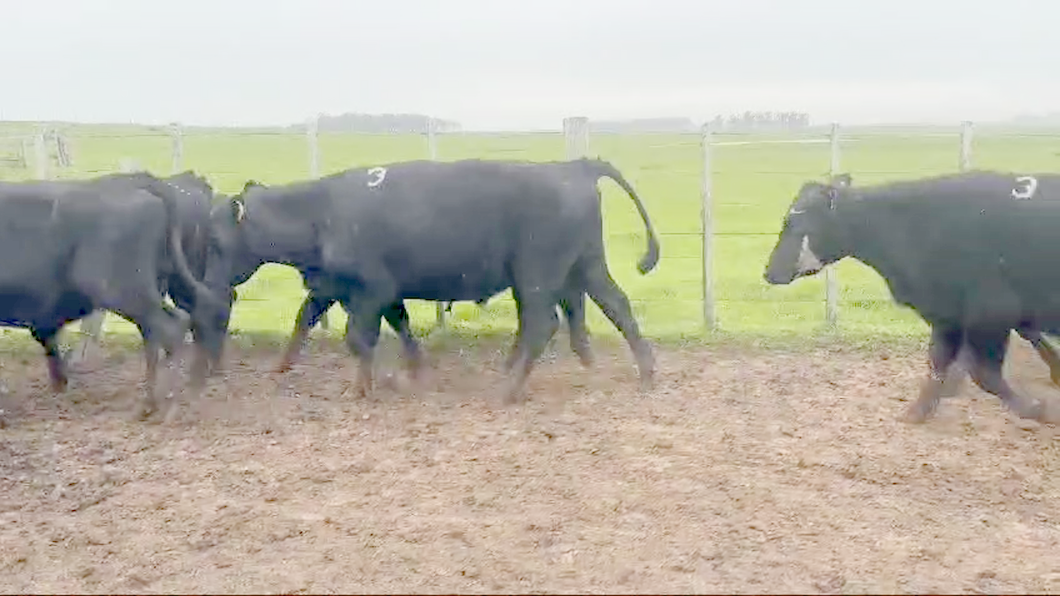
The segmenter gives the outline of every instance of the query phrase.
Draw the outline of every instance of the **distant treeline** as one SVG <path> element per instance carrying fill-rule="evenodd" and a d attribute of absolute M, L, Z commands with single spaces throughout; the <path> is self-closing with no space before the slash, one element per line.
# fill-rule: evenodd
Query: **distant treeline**
<path fill-rule="evenodd" d="M 419 114 L 376 114 L 346 113 L 338 115 L 321 115 L 319 119 L 319 132 L 354 133 L 384 133 L 391 134 L 426 133 L 430 122 L 433 120 L 436 132 L 459 132 L 462 128 L 458 122 L 450 121 Z M 305 124 L 297 124 L 290 128 L 303 128 Z"/>
<path fill-rule="evenodd" d="M 791 130 L 801 129 L 810 127 L 810 117 L 808 113 L 791 111 L 785 112 L 761 111 L 747 111 L 741 114 L 732 114 L 727 117 L 717 116 L 711 122 L 713 130 L 725 131 Z"/>
<path fill-rule="evenodd" d="M 714 131 L 721 131 L 793 130 L 810 127 L 810 117 L 808 113 L 798 112 L 747 111 L 741 114 L 733 114 L 726 117 L 718 115 L 710 122 Z M 590 120 L 590 132 L 605 133 L 687 133 L 699 131 L 699 126 L 689 117 L 671 117 L 605 121 L 601 120 Z"/>

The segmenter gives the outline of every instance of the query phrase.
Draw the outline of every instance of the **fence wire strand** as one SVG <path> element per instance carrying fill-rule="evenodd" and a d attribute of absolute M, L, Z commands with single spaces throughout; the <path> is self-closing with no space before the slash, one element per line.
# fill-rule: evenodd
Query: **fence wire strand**
<path fill-rule="evenodd" d="M 252 172 L 222 161 L 204 169 L 198 153 L 209 143 L 272 138 L 305 144 L 306 160 L 292 169 L 304 168 L 305 179 L 351 165 L 328 153 L 335 142 L 405 137 L 422 152 L 403 159 L 516 158 L 517 153 L 550 160 L 599 155 L 629 172 L 627 178 L 673 179 L 701 181 L 700 205 L 685 201 L 687 220 L 698 218 L 696 207 L 710 220 L 711 238 L 730 240 L 734 238 L 776 239 L 783 211 L 797 188 L 788 189 L 783 197 L 742 198 L 732 190 L 734 182 L 783 177 L 822 180 L 838 172 L 849 172 L 853 177 L 926 176 L 973 168 L 973 142 L 989 146 L 1024 140 L 1057 142 L 1049 156 L 1060 156 L 1060 131 L 997 130 L 986 126 L 976 135 L 970 122 L 950 130 L 887 128 L 841 130 L 837 127 L 816 126 L 802 132 L 703 130 L 699 133 L 618 133 L 594 131 L 588 119 L 569 118 L 562 131 L 508 132 L 416 131 L 348 133 L 320 129 L 318 122 L 275 129 L 261 128 L 234 129 L 170 126 L 137 127 L 120 125 L 116 131 L 95 126 L 73 127 L 63 132 L 73 144 L 74 166 L 66 169 L 39 162 L 54 153 L 40 133 L 20 129 L 0 139 L 0 167 L 20 160 L 6 159 L 6 147 L 30 148 L 23 168 L 37 168 L 32 178 L 69 178 L 114 172 L 118 163 L 103 165 L 95 155 L 80 155 L 79 144 L 87 151 L 102 151 L 92 144 L 99 141 L 111 151 L 145 152 L 142 140 L 173 141 L 155 154 L 117 155 L 114 162 L 131 157 L 155 172 L 188 164 L 212 181 L 222 179 L 226 188 L 255 177 Z M 631 298 L 638 305 L 666 303 L 704 305 L 704 318 L 711 320 L 713 304 L 778 304 L 764 289 L 761 296 L 747 295 L 754 288 L 728 271 L 720 280 L 711 266 L 702 270 L 713 279 L 659 279 L 652 287 L 665 290 L 665 298 Z M 732 246 L 708 244 L 701 229 L 656 230 L 663 243 L 663 262 L 678 262 L 682 271 L 707 260 L 719 263 L 731 256 Z M 862 150 L 874 142 L 914 143 L 928 141 L 933 157 L 945 143 L 947 155 L 944 167 L 876 168 L 864 162 L 873 154 Z M 891 303 L 885 289 L 879 298 L 851 298 L 841 284 L 826 284 L 826 295 L 814 300 L 785 295 L 784 303 L 827 304 L 829 321 L 835 318 L 838 307 L 856 308 Z M 807 151 L 792 158 L 805 165 L 801 169 L 766 167 L 748 161 L 755 151 L 773 160 L 775 151 Z M 667 251 L 667 240 L 679 242 L 696 237 L 708 255 Z M 643 242 L 644 230 L 606 233 L 608 242 Z M 774 230 L 754 229 L 754 217 L 776 209 Z M 687 287 L 700 284 L 699 296 L 672 296 L 668 290 L 673 286 Z M 723 187 L 712 182 L 717 176 L 728 176 Z M 677 217 L 657 216 L 670 226 Z M 840 155 L 850 160 L 849 167 L 841 167 Z M 258 154 L 254 158 L 267 162 L 271 156 Z M 762 284 L 759 271 L 754 271 L 754 282 Z M 224 158 L 235 160 L 242 156 L 225 153 Z M 555 151 L 555 155 L 543 156 L 542 151 Z M 362 156 L 369 162 L 375 155 Z"/>

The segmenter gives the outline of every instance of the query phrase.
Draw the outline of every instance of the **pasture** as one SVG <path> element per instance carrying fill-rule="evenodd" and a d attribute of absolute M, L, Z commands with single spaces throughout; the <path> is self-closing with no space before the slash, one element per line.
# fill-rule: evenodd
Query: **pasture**
<path fill-rule="evenodd" d="M 366 401 L 349 397 L 356 366 L 340 341 L 344 317 L 334 308 L 330 333 L 315 332 L 303 361 L 287 376 L 271 373 L 304 294 L 299 277 L 285 267 L 267 266 L 239 290 L 227 373 L 171 427 L 136 422 L 130 414 L 143 368 L 132 326 L 109 318 L 106 356 L 73 376 L 68 394 L 51 396 L 40 351 L 24 331 L 5 331 L 0 454 L 0 568 L 8 579 L 2 591 L 449 592 L 1056 592 L 1060 577 L 1054 554 L 1060 542 L 1060 465 L 1054 428 L 1020 421 L 969 383 L 923 426 L 898 421 L 923 378 L 925 327 L 912 313 L 893 305 L 882 279 L 856 262 L 841 263 L 839 328 L 826 330 L 823 278 L 773 288 L 761 280 L 765 262 L 791 198 L 803 181 L 825 176 L 830 148 L 824 143 L 722 144 L 766 138 L 718 135 L 713 153 L 715 277 L 720 333 L 704 334 L 701 301 L 700 187 L 702 159 L 698 136 L 593 136 L 590 151 L 614 163 L 638 191 L 660 236 L 662 256 L 656 271 L 641 277 L 634 266 L 644 248 L 644 231 L 629 200 L 610 181 L 602 181 L 609 264 L 658 356 L 657 389 L 638 396 L 630 351 L 593 304 L 588 311 L 598 362 L 588 370 L 577 365 L 562 329 L 530 379 L 528 404 L 499 407 L 500 362 L 515 326 L 514 306 L 506 294 L 484 308 L 457 303 L 443 331 L 434 329 L 434 304 L 410 302 L 415 330 L 424 338 L 431 372 L 417 384 L 383 372 L 378 392 Z M 236 192 L 248 178 L 274 184 L 307 177 L 306 138 L 297 134 L 187 131 L 183 165 L 206 175 L 220 192 Z M 956 171 L 959 145 L 957 130 L 924 134 L 844 133 L 840 168 L 861 184 Z M 170 139 L 141 128 L 72 128 L 73 178 L 116 169 L 119 159 L 130 156 L 156 173 L 170 172 Z M 981 133 L 972 147 L 975 167 L 1060 172 L 1060 137 Z M 422 136 L 320 135 L 321 171 L 428 156 Z M 444 135 L 438 139 L 438 158 L 563 159 L 562 135 Z M 1044 365 L 1016 338 L 1007 367 L 1017 388 L 1054 396 Z M 381 370 L 399 367 L 396 340 L 388 331 L 380 342 Z"/>
<path fill-rule="evenodd" d="M 714 199 L 714 274 L 721 333 L 714 338 L 775 341 L 786 337 L 801 340 L 825 330 L 823 275 L 786 287 L 767 286 L 761 275 L 784 213 L 801 182 L 823 178 L 829 167 L 828 143 L 760 143 L 771 140 L 824 140 L 824 133 L 794 137 L 774 135 L 716 135 L 712 152 Z M 702 248 L 700 230 L 702 152 L 698 135 L 644 135 L 595 135 L 590 142 L 590 153 L 612 161 L 637 189 L 661 238 L 662 256 L 658 269 L 643 277 L 634 269 L 645 242 L 642 226 L 628 198 L 611 181 L 602 181 L 608 256 L 613 276 L 629 295 L 644 332 L 652 338 L 670 340 L 704 339 L 702 309 Z M 247 179 L 279 184 L 308 177 L 308 145 L 305 135 L 264 130 L 251 132 L 187 131 L 184 138 L 184 166 L 206 175 L 218 191 L 237 192 Z M 852 173 L 856 185 L 957 171 L 960 132 L 955 129 L 889 133 L 853 130 L 842 134 L 840 170 Z M 912 313 L 893 305 L 882 279 L 865 267 L 853 261 L 840 263 L 839 334 L 849 341 L 919 339 L 926 329 Z M 135 128 L 81 126 L 68 131 L 75 165 L 58 173 L 63 177 L 92 176 L 116 170 L 122 157 L 131 157 L 155 173 L 167 174 L 172 166 L 171 139 L 163 132 Z M 232 325 L 243 334 L 286 331 L 304 294 L 299 277 L 286 267 L 266 266 L 241 289 Z M 426 139 L 417 135 L 349 135 L 321 133 L 319 143 L 321 175 L 356 166 L 427 157 Z M 1043 171 L 1060 171 L 1060 135 L 987 132 L 976 134 L 971 154 L 975 167 Z M 560 133 L 493 135 L 439 135 L 438 160 L 484 158 L 542 160 L 564 159 L 564 139 Z M 457 334 L 507 333 L 514 329 L 514 306 L 508 293 L 494 299 L 485 311 L 470 303 L 456 304 L 448 322 Z M 424 334 L 434 325 L 433 304 L 410 302 L 416 330 Z M 616 335 L 594 304 L 589 310 L 589 328 L 596 333 Z M 132 333 L 132 327 L 109 318 L 109 330 Z M 344 329 L 341 309 L 333 308 L 334 329 Z"/>

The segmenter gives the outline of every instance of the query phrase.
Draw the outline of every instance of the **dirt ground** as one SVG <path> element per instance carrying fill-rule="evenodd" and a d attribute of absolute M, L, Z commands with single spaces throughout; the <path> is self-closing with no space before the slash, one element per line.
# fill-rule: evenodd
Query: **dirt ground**
<path fill-rule="evenodd" d="M 0 429 L 0 587 L 3 592 L 377 592 L 729 592 L 742 593 L 985 592 L 1060 592 L 1060 461 L 1056 428 L 1021 421 L 969 382 L 924 426 L 899 421 L 925 370 L 923 353 L 813 351 L 796 353 L 719 349 L 660 350 L 657 388 L 647 396 L 636 393 L 636 373 L 626 347 L 594 341 L 598 362 L 583 370 L 562 341 L 532 375 L 528 404 L 503 408 L 499 403 L 501 355 L 494 348 L 432 353 L 432 370 L 420 386 L 388 381 L 368 400 L 349 395 L 356 368 L 338 345 L 319 345 L 286 377 L 271 373 L 278 352 L 230 352 L 227 378 L 215 381 L 207 395 L 183 408 L 174 426 L 136 421 L 132 415 L 143 371 L 139 353 L 114 354 L 94 371 L 78 373 L 66 395 L 49 395 L 43 361 L 36 352 L 3 361 L 5 428 Z M 1006 365 L 1017 387 L 1054 397 L 1044 366 L 1020 340 Z"/>

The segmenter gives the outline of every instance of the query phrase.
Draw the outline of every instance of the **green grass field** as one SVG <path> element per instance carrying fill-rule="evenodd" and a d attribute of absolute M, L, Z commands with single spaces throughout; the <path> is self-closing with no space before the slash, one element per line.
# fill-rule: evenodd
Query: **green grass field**
<path fill-rule="evenodd" d="M 644 230 L 629 199 L 610 181 L 602 181 L 609 265 L 616 280 L 628 293 L 645 334 L 660 341 L 736 339 L 767 341 L 813 336 L 856 341 L 921 340 L 927 330 L 913 312 L 894 305 L 880 277 L 859 263 L 846 260 L 837 266 L 841 289 L 838 335 L 825 331 L 824 275 L 775 288 L 762 281 L 763 268 L 790 200 L 802 181 L 824 177 L 829 165 L 829 144 L 724 144 L 733 141 L 769 140 L 765 135 L 716 136 L 713 151 L 715 282 L 720 333 L 709 336 L 703 332 L 701 275 L 700 196 L 702 153 L 697 135 L 596 135 L 589 151 L 614 163 L 638 190 L 661 237 L 662 256 L 658 269 L 643 277 L 634 268 L 645 246 Z M 277 184 L 308 177 L 308 150 L 305 136 L 270 132 L 194 131 L 185 134 L 184 165 L 207 176 L 218 191 L 236 192 L 248 178 Z M 856 185 L 956 171 L 960 140 L 956 128 L 927 135 L 848 131 L 842 135 L 841 170 L 852 173 Z M 171 167 L 171 140 L 165 134 L 135 127 L 83 127 L 68 129 L 74 165 L 57 176 L 83 177 L 117 169 L 120 158 L 131 157 L 155 173 L 168 174 Z M 232 327 L 246 333 L 289 332 L 304 292 L 298 275 L 284 266 L 266 266 L 241 288 Z M 551 160 L 564 158 L 564 142 L 561 134 L 466 135 L 439 136 L 438 159 L 446 161 L 468 158 Z M 320 135 L 321 174 L 356 166 L 428 157 L 425 139 L 418 136 Z M 973 144 L 974 167 L 1029 171 L 1060 171 L 1060 136 L 979 133 Z M 516 319 L 512 299 L 506 294 L 492 301 L 484 312 L 470 302 L 455 305 L 447 326 L 458 333 L 472 335 L 515 329 Z M 417 333 L 427 333 L 434 325 L 434 303 L 409 301 Z M 588 321 L 594 335 L 618 335 L 593 304 Z M 340 309 L 332 309 L 332 334 L 340 334 L 345 321 Z M 107 331 L 132 332 L 132 326 L 110 317 Z M 29 171 L 0 170 L 0 177 L 23 178 Z M 11 128 L 0 134 L 22 132 Z"/>

